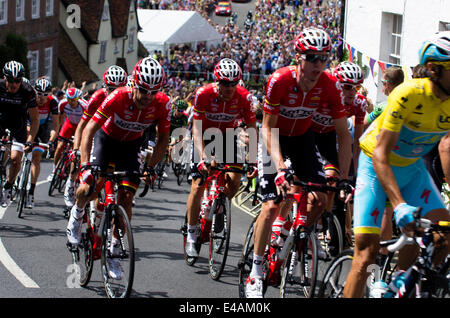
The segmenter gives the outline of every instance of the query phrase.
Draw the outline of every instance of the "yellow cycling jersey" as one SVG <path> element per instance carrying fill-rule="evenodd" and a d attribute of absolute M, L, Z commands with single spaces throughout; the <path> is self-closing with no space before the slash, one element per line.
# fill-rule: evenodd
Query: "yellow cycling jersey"
<path fill-rule="evenodd" d="M 435 96 L 432 91 L 430 79 L 426 78 L 413 79 L 398 86 L 392 91 L 388 98 L 388 103 L 382 114 L 373 122 L 360 139 L 360 146 L 362 150 L 367 156 L 371 157 L 379 135 L 382 128 L 393 132 L 399 132 L 399 136 L 396 144 L 389 156 L 389 161 L 391 165 L 398 166 L 406 166 L 412 164 L 431 150 L 450 129 L 450 99 L 443 101 Z"/>

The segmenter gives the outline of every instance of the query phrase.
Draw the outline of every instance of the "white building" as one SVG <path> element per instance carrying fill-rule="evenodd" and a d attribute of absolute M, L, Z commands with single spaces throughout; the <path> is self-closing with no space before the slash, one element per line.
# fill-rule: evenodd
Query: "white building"
<path fill-rule="evenodd" d="M 424 40 L 437 31 L 450 30 L 450 0 L 345 0 L 345 8 L 344 41 L 355 49 L 355 54 L 362 63 L 367 66 L 367 70 L 364 85 L 369 91 L 369 97 L 375 104 L 387 99 L 381 91 L 381 82 L 382 74 L 378 61 L 382 62 L 402 66 L 405 70 L 418 64 L 418 51 Z M 372 61 L 372 69 L 370 63 L 370 57 Z"/>

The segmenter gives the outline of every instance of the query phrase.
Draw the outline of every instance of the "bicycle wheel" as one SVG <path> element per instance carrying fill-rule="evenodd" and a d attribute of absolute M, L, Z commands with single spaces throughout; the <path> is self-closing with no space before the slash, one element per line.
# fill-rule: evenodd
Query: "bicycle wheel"
<path fill-rule="evenodd" d="M 54 172 L 52 180 L 51 179 L 48 193 L 49 196 L 52 196 L 55 189 L 59 187 L 59 183 L 61 182 L 60 177 L 61 172 L 63 165 L 64 164 L 62 158 L 58 163 Z"/>
<path fill-rule="evenodd" d="M 348 274 L 352 266 L 353 256 L 353 249 L 349 249 L 344 251 L 333 260 L 330 264 L 326 272 L 317 294 L 317 297 L 322 298 L 342 298 L 345 284 Z"/>
<path fill-rule="evenodd" d="M 335 257 L 340 254 L 343 250 L 344 242 L 343 236 L 343 232 L 339 221 L 337 217 L 332 213 L 326 212 L 328 213 L 324 213 L 322 220 L 324 220 L 325 225 L 323 228 L 323 240 L 322 242 L 324 246 L 327 256 Z"/>
<path fill-rule="evenodd" d="M 25 166 L 23 168 L 22 176 L 21 178 L 19 192 L 19 200 L 17 205 L 17 209 L 18 217 L 21 218 L 25 202 L 27 198 L 27 187 L 31 166 L 31 162 L 25 162 Z"/>
<path fill-rule="evenodd" d="M 286 260 L 280 270 L 281 274 L 280 293 L 280 297 L 284 298 L 295 297 L 310 298 L 314 297 L 315 293 L 318 264 L 317 249 L 317 245 L 314 232 L 302 232 L 306 236 L 298 242 L 293 244 L 288 252 Z"/>
<path fill-rule="evenodd" d="M 84 222 L 82 226 L 82 232 L 80 244 L 78 246 L 80 253 L 77 264 L 79 268 L 78 267 L 79 279 L 79 283 L 81 287 L 85 287 L 89 282 L 92 274 L 94 259 L 93 259 L 92 228 L 90 227 L 88 222 Z M 89 211 L 85 211 L 86 216 L 88 212 Z"/>
<path fill-rule="evenodd" d="M 179 172 L 177 176 L 177 184 L 180 186 L 181 185 L 184 178 L 186 174 L 186 171 L 184 167 L 181 167 Z"/>
<path fill-rule="evenodd" d="M 209 266 L 210 277 L 214 280 L 218 280 L 223 272 L 225 266 L 228 253 L 231 230 L 231 202 L 223 193 L 212 205 L 210 213 L 213 213 L 212 226 L 210 234 Z"/>
<path fill-rule="evenodd" d="M 66 184 L 70 174 L 70 162 L 65 162 L 64 168 L 61 170 L 60 181 L 58 185 L 58 189 L 59 193 L 64 193 L 65 187 Z"/>
<path fill-rule="evenodd" d="M 128 298 L 131 292 L 134 278 L 135 254 L 133 237 L 131 225 L 125 210 L 119 205 L 110 205 L 106 207 L 101 226 L 102 241 L 101 250 L 101 260 L 102 276 L 106 293 L 109 298 Z M 113 268 L 120 269 L 115 273 L 116 277 L 113 278 Z M 113 236 L 116 237 L 116 243 L 113 247 Z"/>

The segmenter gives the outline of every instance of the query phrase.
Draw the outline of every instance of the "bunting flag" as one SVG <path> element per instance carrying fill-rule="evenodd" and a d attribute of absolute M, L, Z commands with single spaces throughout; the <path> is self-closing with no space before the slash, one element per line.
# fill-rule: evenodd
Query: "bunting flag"
<path fill-rule="evenodd" d="M 360 54 L 364 57 L 361 62 L 369 66 L 371 75 L 375 79 L 379 73 L 376 70 L 376 65 L 378 64 L 380 70 L 379 71 L 381 75 L 385 69 L 395 66 L 402 68 L 405 75 L 405 77 L 412 78 L 412 68 L 414 68 L 410 66 L 398 65 L 389 63 L 377 60 L 363 53 L 358 51 L 347 42 L 344 39 L 345 47 L 348 52 L 348 62 L 354 62 L 356 58 L 354 54 Z M 374 84 L 376 85 L 377 80 Z"/>

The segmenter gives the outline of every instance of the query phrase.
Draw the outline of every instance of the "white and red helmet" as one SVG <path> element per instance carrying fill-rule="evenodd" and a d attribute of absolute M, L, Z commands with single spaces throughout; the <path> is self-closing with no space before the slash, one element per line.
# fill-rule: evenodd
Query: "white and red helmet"
<path fill-rule="evenodd" d="M 362 71 L 360 67 L 356 64 L 351 62 L 345 61 L 339 64 L 335 69 L 333 73 L 340 83 L 347 84 L 358 85 L 363 83 L 364 79 Z"/>
<path fill-rule="evenodd" d="M 321 29 L 315 28 L 307 28 L 301 31 L 301 32 L 295 41 L 295 48 L 297 52 L 302 53 L 306 51 L 325 52 L 330 52 L 332 47 L 330 38 L 327 32 Z"/>
<path fill-rule="evenodd" d="M 165 74 L 164 70 L 158 61 L 150 57 L 145 58 L 140 60 L 135 66 L 133 72 L 133 76 L 135 85 L 150 90 L 158 90 L 162 88 L 164 84 L 165 80 Z"/>
<path fill-rule="evenodd" d="M 104 84 L 107 86 L 117 87 L 124 86 L 127 82 L 127 74 L 125 70 L 121 67 L 116 65 L 112 65 L 105 71 L 103 76 Z"/>
<path fill-rule="evenodd" d="M 82 92 L 81 90 L 74 87 L 70 87 L 72 88 L 67 89 L 65 95 L 67 100 L 68 99 L 77 99 L 82 97 Z"/>
<path fill-rule="evenodd" d="M 242 76 L 242 72 L 240 67 L 237 62 L 233 60 L 228 58 L 224 58 L 219 61 L 216 65 L 214 69 L 214 73 L 215 81 L 220 81 L 235 82 L 240 80 Z"/>

